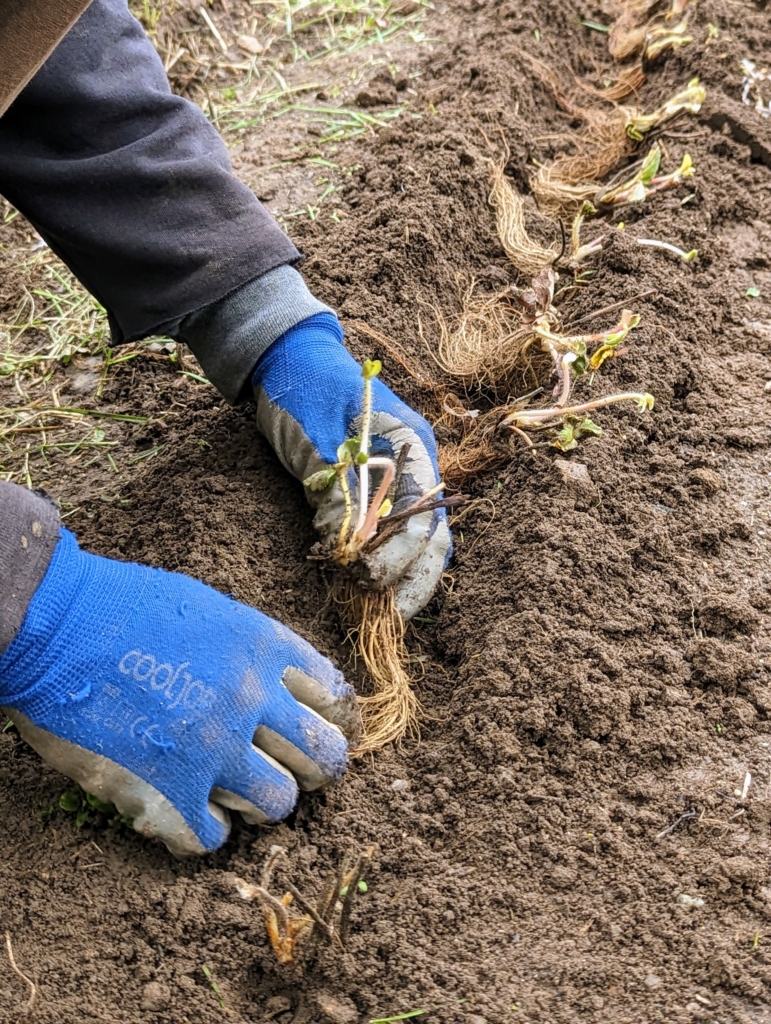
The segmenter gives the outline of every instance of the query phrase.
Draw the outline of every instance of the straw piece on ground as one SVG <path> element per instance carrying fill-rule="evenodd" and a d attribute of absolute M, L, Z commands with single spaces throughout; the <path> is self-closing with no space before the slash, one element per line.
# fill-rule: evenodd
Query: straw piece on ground
<path fill-rule="evenodd" d="M 504 250 L 511 261 L 520 272 L 529 278 L 535 277 L 539 271 L 552 265 L 558 254 L 558 248 L 545 248 L 531 238 L 525 226 L 525 200 L 514 188 L 504 174 L 505 161 L 491 164 L 492 188 L 489 199 L 496 212 L 497 231 Z"/>
<path fill-rule="evenodd" d="M 380 749 L 387 744 L 400 742 L 405 736 L 418 737 L 421 708 L 406 669 L 405 624 L 396 606 L 393 591 L 365 591 L 353 579 L 345 578 L 336 582 L 332 595 L 345 625 L 350 631 L 356 656 L 361 659 L 372 686 L 372 695 L 359 698 L 363 727 L 363 737 L 353 756 Z"/>
<path fill-rule="evenodd" d="M 22 1016 L 27 1016 L 31 1014 L 34 1007 L 37 995 L 37 988 L 35 984 L 18 966 L 15 959 L 10 933 L 6 931 L 5 938 L 6 952 L 11 969 L 15 975 L 21 979 L 28 987 L 29 995 L 21 1010 Z"/>

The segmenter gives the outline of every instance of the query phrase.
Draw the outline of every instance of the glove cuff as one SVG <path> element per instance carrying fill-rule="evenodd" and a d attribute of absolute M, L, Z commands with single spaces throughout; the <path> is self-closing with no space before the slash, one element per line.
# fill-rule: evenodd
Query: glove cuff
<path fill-rule="evenodd" d="M 243 398 L 251 373 L 266 350 L 289 331 L 319 314 L 336 319 L 331 310 L 312 295 L 299 272 L 289 266 L 281 266 L 250 282 L 213 305 L 187 316 L 175 327 L 166 329 L 169 334 L 187 343 L 196 356 L 208 378 L 230 404 L 234 404 Z"/>
<path fill-rule="evenodd" d="M 251 380 L 252 387 L 255 393 L 262 383 L 265 370 L 268 364 L 268 356 L 275 357 L 283 347 L 292 347 L 301 351 L 304 346 L 317 350 L 319 345 L 326 343 L 338 346 L 342 345 L 344 334 L 342 326 L 336 314 L 325 307 L 323 311 L 318 312 L 295 324 L 272 343 L 261 356 L 254 369 Z M 316 351 L 308 356 L 310 358 L 318 357 Z"/>
<path fill-rule="evenodd" d="M 59 538 L 60 519 L 56 508 L 42 497 L 17 485 L 0 481 L 0 656 L 7 649 L 19 631 L 32 598 L 44 578 Z"/>

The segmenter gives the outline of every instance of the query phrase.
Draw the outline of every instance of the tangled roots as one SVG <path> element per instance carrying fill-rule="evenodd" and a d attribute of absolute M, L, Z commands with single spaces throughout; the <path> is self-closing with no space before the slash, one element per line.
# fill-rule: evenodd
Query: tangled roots
<path fill-rule="evenodd" d="M 440 310 L 434 309 L 440 332 L 438 349 L 434 357 L 443 371 L 467 384 L 506 385 L 521 368 L 523 352 L 532 336 L 532 329 L 523 322 L 519 311 L 511 304 L 508 291 L 496 293 L 491 296 L 477 296 L 473 294 L 473 280 L 463 297 L 462 310 L 451 326 Z"/>
<path fill-rule="evenodd" d="M 573 155 L 560 156 L 549 164 L 542 165 L 529 183 L 542 212 L 550 216 L 573 216 L 585 202 L 592 199 L 601 187 L 600 180 L 617 167 L 620 162 L 634 150 L 634 144 L 627 134 L 628 115 L 624 108 L 615 108 L 594 119 L 576 137 L 577 152 Z"/>
<path fill-rule="evenodd" d="M 364 591 L 356 581 L 349 578 L 339 578 L 335 584 L 332 596 L 353 641 L 356 657 L 361 659 L 372 686 L 372 695 L 359 698 L 364 733 L 359 747 L 353 752 L 354 756 L 379 749 L 390 743 L 397 743 L 407 735 L 418 738 L 421 708 L 405 667 L 407 656 L 404 642 L 405 624 L 397 608 L 393 591 Z"/>
<path fill-rule="evenodd" d="M 505 160 L 491 165 L 492 190 L 489 199 L 496 212 L 497 231 L 504 250 L 515 267 L 528 278 L 534 278 L 539 271 L 552 265 L 559 253 L 553 248 L 544 248 L 530 237 L 525 226 L 525 203 L 523 198 L 513 187 L 504 174 Z"/>

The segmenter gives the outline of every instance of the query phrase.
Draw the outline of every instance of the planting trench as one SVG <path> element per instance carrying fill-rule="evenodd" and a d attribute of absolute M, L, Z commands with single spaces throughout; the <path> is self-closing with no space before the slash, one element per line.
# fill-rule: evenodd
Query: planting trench
<path fill-rule="evenodd" d="M 450 581 L 408 632 L 411 667 L 427 716 L 421 741 L 365 757 L 325 796 L 304 797 L 290 821 L 267 831 L 236 823 L 230 844 L 206 860 L 182 863 L 124 829 L 81 829 L 61 811 L 40 819 L 66 785 L 9 731 L 0 736 L 0 920 L 13 935 L 17 960 L 39 984 L 37 1021 L 354 1022 L 425 1008 L 424 1019 L 445 1024 L 517 1022 L 766 1022 L 771 975 L 771 533 L 771 123 L 741 104 L 740 59 L 771 60 L 771 27 L 763 4 L 703 0 L 694 7 L 695 41 L 659 64 L 642 89 L 643 106 L 653 109 L 697 74 L 708 91 L 704 109 L 663 136 L 673 168 L 687 148 L 697 169 L 689 184 L 612 218 L 626 221 L 597 260 L 598 274 L 567 301 L 575 318 L 653 287 L 657 295 L 629 305 L 643 316 L 625 354 L 598 373 L 595 392 L 650 391 L 657 401 L 652 413 L 620 406 L 596 414 L 605 433 L 565 455 L 547 446 L 516 446 L 502 465 L 463 484 L 476 502 L 457 524 Z M 466 274 L 484 291 L 517 281 L 496 237 L 486 160 L 499 155 L 502 129 L 511 152 L 506 173 L 525 192 L 530 158 L 553 155 L 572 125 L 517 55 L 520 47 L 592 79 L 607 62 L 606 37 L 577 23 L 603 10 L 560 0 L 446 0 L 428 19 L 434 48 L 405 48 L 399 59 L 418 76 L 410 115 L 347 147 L 354 170 L 341 190 L 340 220 L 290 220 L 311 287 L 350 323 L 360 320 L 398 342 L 421 372 L 442 380 L 419 335 L 437 336 L 430 303 L 456 313 Z M 105 408 L 140 407 L 156 418 L 135 443 L 165 446 L 106 502 L 58 478 L 46 486 L 78 507 L 68 522 L 91 551 L 191 573 L 283 620 L 357 677 L 319 565 L 305 559 L 315 537 L 300 485 L 288 479 L 254 428 L 251 410 L 232 410 L 157 359 L 115 368 L 103 397 Z M 344 853 L 379 844 L 345 952 L 327 949 L 313 962 L 279 968 L 267 944 L 260 912 L 235 893 L 234 875 L 254 881 L 273 843 L 288 848 L 291 880 L 310 897 Z M 353 328 L 347 339 L 356 356 L 382 358 L 385 380 L 432 419 L 439 415 L 430 395 L 382 347 Z M 247 135 L 233 150 L 240 174 L 259 191 L 268 157 Z M 26 993 L 4 966 L 0 971 L 0 1020 L 15 1020 Z M 635 245 L 641 235 L 700 250 L 694 265 Z M 489 408 L 489 396 L 471 394 L 468 407 Z M 453 441 L 457 427 L 444 424 L 439 441 Z M 739 798 L 747 771 L 753 780 L 745 801 Z M 720 33 L 706 46 L 708 22 Z M 563 463 L 587 467 L 578 478 Z"/>

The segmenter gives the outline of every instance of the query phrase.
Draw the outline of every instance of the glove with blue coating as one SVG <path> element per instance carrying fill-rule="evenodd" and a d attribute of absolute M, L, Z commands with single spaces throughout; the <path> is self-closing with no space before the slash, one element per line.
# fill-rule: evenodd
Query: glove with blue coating
<path fill-rule="evenodd" d="M 73 535 L 63 528 L 46 573 L 30 603 L 20 630 L 0 658 L 0 703 L 22 735 L 46 761 L 133 821 L 138 832 L 160 838 L 178 856 L 219 848 L 229 834 L 228 809 L 238 810 L 252 824 L 279 821 L 294 809 L 299 787 L 310 791 L 341 777 L 347 766 L 347 738 L 357 736 L 358 720 L 354 693 L 331 663 L 288 628 L 190 578 L 81 552 Z"/>
<path fill-rule="evenodd" d="M 343 331 L 337 318 L 332 313 L 319 313 L 297 324 L 271 345 L 258 363 L 252 380 L 257 402 L 257 422 L 285 467 L 302 482 L 337 462 L 337 449 L 345 440 L 360 433 L 364 388 L 361 368 L 342 345 Z M 451 537 L 444 508 L 416 514 L 404 520 L 399 530 L 371 552 L 362 556 L 366 582 L 377 588 L 394 586 L 399 609 L 405 619 L 409 619 L 430 600 L 451 552 Z M 371 455 L 386 455 L 397 461 L 402 446 L 409 444 L 407 459 L 396 492 L 392 512 L 403 512 L 439 483 L 436 442 L 429 423 L 395 396 L 379 379 L 372 381 Z M 309 502 L 317 509 L 314 523 L 328 552 L 333 550 L 339 538 L 345 506 L 338 482 L 321 492 L 305 489 Z"/>

